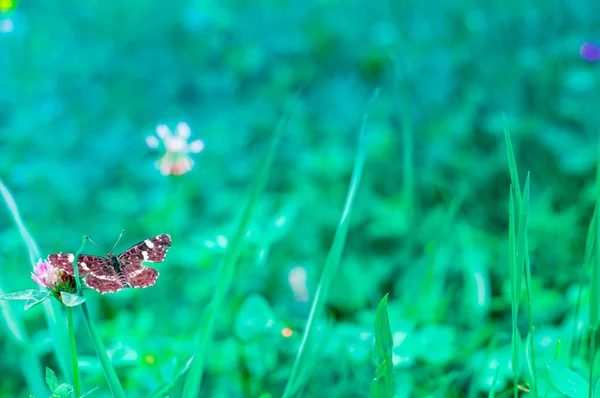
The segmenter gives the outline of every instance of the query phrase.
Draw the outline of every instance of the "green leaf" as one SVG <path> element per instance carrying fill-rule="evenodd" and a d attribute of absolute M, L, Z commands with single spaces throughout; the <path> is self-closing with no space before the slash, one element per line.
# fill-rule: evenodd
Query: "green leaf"
<path fill-rule="evenodd" d="M 370 398 L 392 398 L 394 394 L 394 368 L 392 358 L 393 339 L 391 333 L 387 310 L 387 302 L 388 294 L 386 294 L 379 304 L 375 318 L 375 329 L 374 358 L 377 365 L 375 378 L 371 383 Z"/>
<path fill-rule="evenodd" d="M 46 377 L 46 382 L 50 390 L 53 391 L 59 386 L 58 381 L 56 376 L 53 370 L 47 367 L 46 370 L 46 374 L 45 379 Z"/>
<path fill-rule="evenodd" d="M 35 299 L 28 300 L 25 305 L 23 309 L 28 310 L 35 306 L 44 302 L 51 297 L 49 293 L 46 293 L 45 295 Z"/>
<path fill-rule="evenodd" d="M 267 329 L 274 325 L 275 321 L 275 316 L 271 307 L 264 297 L 258 294 L 250 294 L 246 299 L 240 308 L 236 317 L 235 326 L 235 330 L 236 334 L 242 341 L 247 342 L 263 335 Z"/>
<path fill-rule="evenodd" d="M 560 361 L 556 360 L 548 361 L 547 365 L 552 383 L 560 392 L 571 398 L 582 398 L 588 395 L 589 384 L 583 377 L 567 367 L 567 366 Z"/>
<path fill-rule="evenodd" d="M 0 295 L 0 300 L 27 300 L 24 308 L 27 310 L 38 304 L 43 302 L 50 297 L 49 291 L 43 291 L 39 290 L 29 289 L 29 290 L 6 294 Z"/>
<path fill-rule="evenodd" d="M 85 297 L 75 294 L 65 292 L 61 292 L 61 299 L 64 305 L 68 306 L 69 307 L 74 307 L 79 305 L 85 302 Z"/>
<path fill-rule="evenodd" d="M 0 295 L 0 300 L 27 300 L 38 299 L 44 296 L 48 295 L 48 292 L 38 290 L 31 289 L 27 290 L 13 293 L 9 293 Z"/>
<path fill-rule="evenodd" d="M 72 386 L 68 384 L 64 383 L 63 383 L 56 388 L 53 393 L 52 398 L 68 398 L 72 395 L 74 390 Z"/>

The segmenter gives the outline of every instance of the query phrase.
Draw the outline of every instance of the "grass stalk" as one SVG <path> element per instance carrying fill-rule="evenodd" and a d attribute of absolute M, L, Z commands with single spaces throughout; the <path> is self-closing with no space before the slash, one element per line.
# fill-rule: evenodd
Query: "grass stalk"
<path fill-rule="evenodd" d="M 68 351 L 68 340 L 67 333 L 62 322 L 59 321 L 57 315 L 60 311 L 60 304 L 55 300 L 47 300 L 43 303 L 45 320 L 53 340 L 53 348 L 57 362 L 63 375 L 70 379 L 72 373 L 68 362 L 65 358 L 64 353 Z M 0 193 L 9 212 L 10 213 L 23 241 L 25 244 L 32 269 L 36 266 L 37 261 L 41 258 L 40 251 L 33 237 L 21 217 L 16 203 L 9 190 L 0 178 Z M 40 291 L 46 288 L 39 287 Z M 24 331 L 24 327 L 20 330 Z M 40 363 L 40 370 L 42 368 Z"/>
<path fill-rule="evenodd" d="M 305 359 L 309 353 L 308 347 L 311 346 L 314 335 L 313 330 L 315 326 L 315 322 L 320 316 L 326 303 L 329 287 L 339 266 L 350 222 L 351 213 L 362 176 L 366 154 L 366 145 L 365 138 L 369 112 L 369 107 L 364 114 L 359 136 L 358 152 L 354 162 L 353 172 L 349 186 L 343 211 L 335 233 L 334 238 L 322 271 L 300 346 L 284 391 L 283 398 L 289 398 L 297 394 L 302 388 L 304 383 L 301 379 L 300 371 L 302 368 L 305 374 L 310 374 L 309 366 L 305 366 Z M 371 100 L 370 104 L 377 98 L 379 90 L 376 90 Z"/>
<path fill-rule="evenodd" d="M 278 123 L 272 138 L 270 147 L 264 159 L 257 175 L 250 189 L 233 237 L 228 246 L 219 268 L 219 276 L 217 285 L 210 302 L 203 314 L 199 327 L 195 351 L 184 385 L 183 398 L 197 398 L 200 392 L 207 353 L 212 343 L 217 314 L 221 311 L 222 306 L 234 276 L 236 263 L 241 251 L 256 204 L 266 185 L 276 149 L 287 124 L 294 114 L 299 102 L 289 116 L 284 114 Z"/>
<path fill-rule="evenodd" d="M 499 374 L 500 368 L 500 366 L 496 366 L 496 367 L 494 375 L 488 396 L 488 398 L 495 398 L 496 386 Z"/>
<path fill-rule="evenodd" d="M 509 205 L 509 235 L 508 239 L 509 253 L 508 257 L 509 267 L 509 273 L 511 292 L 511 313 L 512 327 L 511 340 L 512 360 L 513 382 L 513 392 L 514 398 L 518 398 L 518 379 L 519 357 L 519 345 L 520 338 L 517 326 L 518 302 L 515 298 L 516 294 L 516 290 L 515 275 L 516 271 L 515 262 L 516 257 L 515 253 L 516 251 L 515 242 L 516 238 L 515 223 L 515 216 L 513 186 L 510 186 Z"/>

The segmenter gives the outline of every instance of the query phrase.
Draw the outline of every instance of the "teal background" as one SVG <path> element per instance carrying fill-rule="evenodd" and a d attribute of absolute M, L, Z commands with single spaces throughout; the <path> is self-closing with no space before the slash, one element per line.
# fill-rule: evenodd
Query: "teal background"
<path fill-rule="evenodd" d="M 567 347 L 587 230 L 594 204 L 600 69 L 579 57 L 579 45 L 598 38 L 600 6 L 591 2 L 441 1 L 434 4 L 415 1 L 191 1 L 49 2 L 23 0 L 15 12 L 0 17 L 13 21 L 14 31 L 0 33 L 0 177 L 12 192 L 25 221 L 45 254 L 76 251 L 83 233 L 110 249 L 123 228 L 126 232 L 116 252 L 155 234 L 170 233 L 173 243 L 155 287 L 109 295 L 86 293 L 93 315 L 129 397 L 146 396 L 190 357 L 200 317 L 215 287 L 222 248 L 209 244 L 222 235 L 230 237 L 244 196 L 267 149 L 273 128 L 296 93 L 303 87 L 302 101 L 277 152 L 266 193 L 262 196 L 223 311 L 220 315 L 201 396 L 246 397 L 281 396 L 311 305 L 296 301 L 287 279 L 292 267 L 305 267 L 311 300 L 341 212 L 353 163 L 362 114 L 375 87 L 382 90 L 371 111 L 367 161 L 344 256 L 331 290 L 320 356 L 305 397 L 365 397 L 375 370 L 372 360 L 373 321 L 379 300 L 389 292 L 389 319 L 395 340 L 397 396 L 487 396 L 491 359 L 501 364 L 500 391 L 510 389 L 510 304 L 507 255 L 509 178 L 504 139 L 504 116 L 510 127 L 522 181 L 531 171 L 530 252 L 532 263 L 535 325 L 542 355 L 552 357 L 558 337 Z M 190 124 L 193 139 L 202 139 L 206 146 L 191 172 L 179 177 L 161 175 L 153 165 L 162 153 L 148 149 L 144 140 L 161 122 L 173 129 L 180 120 Z M 27 253 L 7 210 L 0 214 L 0 284 L 6 292 L 33 288 Z M 29 397 L 14 347 L 4 323 L 0 340 L 0 397 Z M 40 307 L 22 313 L 21 303 L 9 302 L 25 324 L 43 364 L 58 372 Z M 93 396 L 107 396 L 108 390 L 83 324 L 76 318 L 78 343 L 84 386 L 101 388 Z M 86 253 L 101 255 L 104 251 L 88 244 Z M 279 332 L 286 326 L 295 332 L 287 340 Z"/>

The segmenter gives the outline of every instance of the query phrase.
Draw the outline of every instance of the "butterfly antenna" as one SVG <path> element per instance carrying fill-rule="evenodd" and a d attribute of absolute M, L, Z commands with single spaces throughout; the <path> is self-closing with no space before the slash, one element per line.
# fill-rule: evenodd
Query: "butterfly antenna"
<path fill-rule="evenodd" d="M 95 242 L 88 236 L 86 234 L 85 238 L 92 243 L 98 247 L 103 248 Z"/>
<path fill-rule="evenodd" d="M 124 230 L 122 230 L 119 236 L 119 237 L 113 247 L 110 252 L 112 252 L 115 248 L 119 242 L 124 232 Z"/>

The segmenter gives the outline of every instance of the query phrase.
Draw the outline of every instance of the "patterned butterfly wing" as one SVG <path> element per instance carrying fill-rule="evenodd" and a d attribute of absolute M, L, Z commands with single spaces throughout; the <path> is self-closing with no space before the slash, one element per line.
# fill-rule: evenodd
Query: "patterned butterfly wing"
<path fill-rule="evenodd" d="M 155 237 L 147 239 L 133 246 L 117 257 L 121 266 L 122 273 L 128 285 L 135 288 L 143 288 L 154 285 L 160 273 L 156 269 L 142 265 L 143 262 L 163 262 L 167 252 L 171 245 L 171 237 L 167 234 L 162 234 Z"/>
<path fill-rule="evenodd" d="M 108 259 L 96 256 L 83 254 L 79 256 L 78 265 L 79 275 L 83 276 L 91 272 L 104 269 L 110 266 Z M 48 257 L 48 261 L 54 266 L 71 275 L 74 275 L 73 262 L 74 258 L 74 254 L 70 253 L 59 253 L 57 254 L 50 254 Z"/>
<path fill-rule="evenodd" d="M 78 263 L 79 275 L 81 277 L 85 276 L 85 284 L 89 287 L 102 293 L 115 292 L 128 287 L 120 281 L 117 271 L 112 266 L 107 258 L 83 254 L 79 256 Z M 73 262 L 74 258 L 74 254 L 68 253 L 49 254 L 48 260 L 51 264 L 69 274 L 74 276 Z"/>
<path fill-rule="evenodd" d="M 128 288 L 127 284 L 124 283 L 122 279 L 117 272 L 111 265 L 105 271 L 101 272 L 91 272 L 86 276 L 85 281 L 86 285 L 91 288 L 103 294 L 116 292 Z"/>

